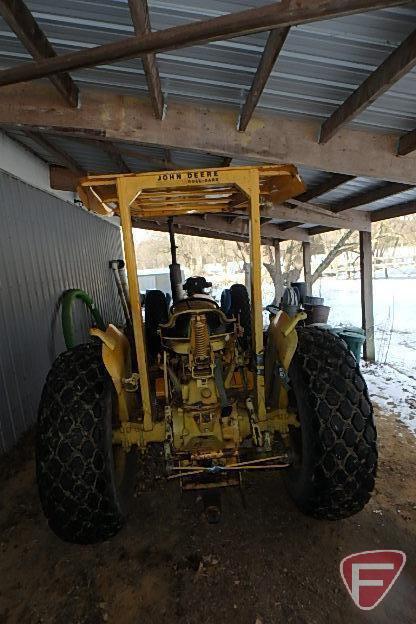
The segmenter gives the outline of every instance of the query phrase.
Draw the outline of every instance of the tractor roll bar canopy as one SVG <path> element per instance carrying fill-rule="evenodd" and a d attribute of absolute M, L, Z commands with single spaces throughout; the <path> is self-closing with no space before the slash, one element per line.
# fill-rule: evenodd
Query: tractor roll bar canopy
<path fill-rule="evenodd" d="M 177 216 L 202 212 L 249 213 L 250 196 L 247 192 L 251 173 L 257 172 L 262 204 L 267 202 L 280 203 L 303 192 L 305 187 L 298 174 L 296 167 L 292 165 L 271 165 L 255 167 L 234 167 L 168 171 L 152 173 L 90 176 L 81 180 L 78 190 L 81 198 L 89 210 L 104 216 L 120 215 L 120 210 L 117 189 L 117 180 L 121 178 L 129 182 L 130 188 L 137 190 L 130 200 L 131 216 L 141 218 Z"/>
<path fill-rule="evenodd" d="M 181 170 L 134 174 L 118 174 L 91 176 L 81 179 L 78 188 L 79 196 L 88 209 L 102 216 L 120 215 L 132 311 L 132 316 L 143 411 L 143 428 L 150 431 L 153 427 L 152 408 L 142 315 L 141 310 L 137 269 L 132 230 L 132 221 L 144 223 L 149 220 L 157 218 L 158 222 L 163 222 L 172 217 L 210 213 L 218 213 L 247 215 L 249 219 L 249 233 L 251 276 L 252 327 L 252 342 L 255 378 L 255 400 L 257 416 L 260 420 L 266 418 L 264 390 L 263 330 L 261 284 L 261 205 L 269 202 L 280 203 L 303 192 L 305 187 L 294 165 L 271 165 Z"/>

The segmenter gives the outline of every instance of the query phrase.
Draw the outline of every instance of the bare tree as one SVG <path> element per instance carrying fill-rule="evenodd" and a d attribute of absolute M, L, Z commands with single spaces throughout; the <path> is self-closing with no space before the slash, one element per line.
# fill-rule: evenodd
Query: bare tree
<path fill-rule="evenodd" d="M 353 234 L 353 230 L 347 230 L 339 239 L 337 243 L 332 248 L 318 266 L 312 275 L 312 283 L 315 283 L 316 281 L 331 264 L 335 258 L 341 254 L 346 252 L 351 246 L 346 245 L 347 242 Z"/>

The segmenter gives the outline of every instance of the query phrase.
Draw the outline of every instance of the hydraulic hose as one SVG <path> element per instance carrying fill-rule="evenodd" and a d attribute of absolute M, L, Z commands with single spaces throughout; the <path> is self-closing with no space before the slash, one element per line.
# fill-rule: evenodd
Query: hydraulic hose
<path fill-rule="evenodd" d="M 92 299 L 87 293 L 79 289 L 70 289 L 64 292 L 62 302 L 62 326 L 65 343 L 67 349 L 73 348 L 75 345 L 75 335 L 73 323 L 73 317 L 72 312 L 73 308 L 73 304 L 76 299 L 80 299 L 88 308 L 98 328 L 105 332 L 106 327 L 99 311 Z"/>

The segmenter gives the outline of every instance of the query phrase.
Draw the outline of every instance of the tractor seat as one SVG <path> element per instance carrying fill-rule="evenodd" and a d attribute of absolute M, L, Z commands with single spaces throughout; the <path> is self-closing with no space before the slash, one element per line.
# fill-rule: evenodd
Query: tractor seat
<path fill-rule="evenodd" d="M 172 306 L 168 323 L 160 325 L 162 336 L 171 337 L 188 338 L 190 331 L 190 320 L 192 315 L 199 311 L 206 316 L 210 335 L 215 335 L 233 332 L 233 324 L 236 320 L 227 318 L 215 301 L 193 296 L 192 298 L 185 299 Z"/>

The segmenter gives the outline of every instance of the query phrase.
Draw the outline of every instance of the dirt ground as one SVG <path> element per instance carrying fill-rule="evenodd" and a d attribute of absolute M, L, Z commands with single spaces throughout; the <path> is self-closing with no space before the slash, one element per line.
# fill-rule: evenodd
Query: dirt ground
<path fill-rule="evenodd" d="M 233 622 L 237 624 L 335 624 L 416 622 L 416 439 L 395 417 L 379 412 L 377 416 L 379 434 L 380 464 L 375 494 L 367 508 L 355 517 L 337 523 L 313 520 L 299 513 L 287 497 L 280 475 L 260 474 L 246 480 L 246 510 L 242 506 L 240 494 L 234 490 L 223 495 L 223 517 L 220 525 L 207 525 L 195 501 L 181 498 L 174 482 L 137 498 L 126 528 L 112 540 L 100 545 L 83 547 L 63 543 L 49 531 L 40 509 L 34 475 L 33 441 L 30 435 L 0 466 L 0 624 L 99 624 L 103 622 L 129 624 L 215 624 Z M 371 612 L 360 612 L 347 594 L 339 574 L 340 559 L 354 552 L 378 548 L 394 548 L 406 551 L 408 561 L 398 581 L 383 602 Z"/>

